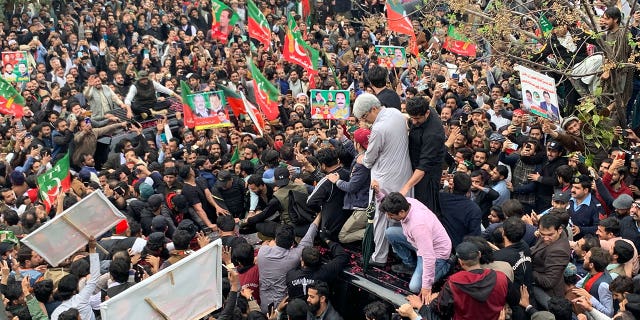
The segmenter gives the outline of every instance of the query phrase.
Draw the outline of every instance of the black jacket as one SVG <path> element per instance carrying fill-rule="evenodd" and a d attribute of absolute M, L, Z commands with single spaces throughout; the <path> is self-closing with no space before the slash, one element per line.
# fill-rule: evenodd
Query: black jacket
<path fill-rule="evenodd" d="M 329 248 L 333 257 L 334 258 L 326 263 L 321 265 L 317 268 L 299 267 L 289 271 L 286 275 L 286 282 L 288 290 L 288 294 L 290 299 L 298 298 L 306 296 L 306 289 L 308 285 L 313 284 L 317 281 L 322 281 L 328 283 L 332 283 L 342 271 L 349 261 L 349 256 L 338 242 L 331 241 L 329 244 Z"/>
<path fill-rule="evenodd" d="M 325 177 L 317 184 L 314 190 L 309 196 L 307 200 L 307 205 L 309 209 L 322 214 L 321 227 L 327 230 L 331 240 L 337 241 L 339 232 L 349 216 L 351 215 L 351 211 L 343 209 L 345 192 L 341 190 Z M 333 173 L 338 173 L 341 180 L 348 181 L 351 174 L 347 170 L 341 167 Z"/>
<path fill-rule="evenodd" d="M 226 209 L 235 217 L 243 217 L 245 213 L 245 203 L 244 199 L 245 191 L 244 182 L 238 178 L 234 176 L 232 184 L 230 188 L 225 190 L 225 189 L 216 187 L 212 188 L 211 191 L 218 204 L 222 207 Z"/>

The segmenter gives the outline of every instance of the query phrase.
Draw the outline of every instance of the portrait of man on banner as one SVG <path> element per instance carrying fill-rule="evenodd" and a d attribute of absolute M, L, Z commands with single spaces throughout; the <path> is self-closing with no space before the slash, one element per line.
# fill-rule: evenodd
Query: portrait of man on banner
<path fill-rule="evenodd" d="M 313 119 L 347 119 L 350 114 L 350 98 L 349 91 L 345 90 L 312 90 L 311 93 L 312 100 L 311 107 L 311 114 Z"/>
<path fill-rule="evenodd" d="M 212 38 L 218 40 L 220 43 L 225 44 L 227 43 L 229 35 L 233 30 L 235 19 L 235 15 L 232 9 L 227 7 L 217 12 L 217 18 L 214 22 L 212 26 Z"/>
<path fill-rule="evenodd" d="M 193 112 L 195 125 L 196 129 L 204 129 L 231 126 L 228 107 L 223 91 L 215 91 L 213 92 L 204 92 L 194 93 L 188 96 L 187 99 L 188 104 Z"/>
<path fill-rule="evenodd" d="M 25 82 L 29 81 L 30 77 L 28 68 L 27 53 L 24 51 L 9 51 L 7 52 L 2 52 L 2 77 L 6 80 L 10 82 Z"/>

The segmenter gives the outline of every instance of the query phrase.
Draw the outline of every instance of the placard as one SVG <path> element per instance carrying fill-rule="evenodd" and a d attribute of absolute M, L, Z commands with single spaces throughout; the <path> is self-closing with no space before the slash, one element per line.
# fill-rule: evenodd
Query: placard
<path fill-rule="evenodd" d="M 131 287 L 100 305 L 101 316 L 102 320 L 119 320 L 124 318 L 131 319 L 160 320 L 165 319 L 160 313 L 152 308 L 151 303 L 169 319 L 178 319 L 182 320 L 199 319 L 222 306 L 221 240 L 218 239 L 197 251 Z"/>
<path fill-rule="evenodd" d="M 350 95 L 348 90 L 311 90 L 311 111 L 312 119 L 347 119 L 350 114 Z"/>
<path fill-rule="evenodd" d="M 229 113 L 225 97 L 223 91 L 215 91 L 211 92 L 201 92 L 192 94 L 187 96 L 187 103 L 191 108 L 194 119 L 196 130 L 204 129 L 226 127 L 230 127 L 232 124 L 229 118 Z"/>
<path fill-rule="evenodd" d="M 375 51 L 378 57 L 378 64 L 385 67 L 389 69 L 396 67 L 397 68 L 402 68 L 407 66 L 406 52 L 404 47 L 396 46 L 376 46 Z"/>
<path fill-rule="evenodd" d="M 30 80 L 30 76 L 28 68 L 28 56 L 26 51 L 6 51 L 2 53 L 2 75 L 4 79 L 10 82 L 27 82 Z"/>
<path fill-rule="evenodd" d="M 56 266 L 77 251 L 83 248 L 88 242 L 88 235 L 97 238 L 109 230 L 126 217 L 114 206 L 100 190 L 96 190 L 45 224 L 22 239 L 23 243 L 43 257 L 51 266 Z"/>
<path fill-rule="evenodd" d="M 523 100 L 522 103 L 522 109 L 541 117 L 560 123 L 561 117 L 556 90 L 556 85 L 554 79 L 545 75 L 525 67 L 518 65 L 514 69 L 520 72 L 521 86 Z"/>

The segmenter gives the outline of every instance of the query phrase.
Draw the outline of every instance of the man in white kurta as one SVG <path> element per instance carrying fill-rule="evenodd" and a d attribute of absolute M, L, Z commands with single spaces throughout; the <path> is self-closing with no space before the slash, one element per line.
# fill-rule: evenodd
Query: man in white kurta
<path fill-rule="evenodd" d="M 378 182 L 381 190 L 386 194 L 399 191 L 410 178 L 412 174 L 408 145 L 408 132 L 407 119 L 398 109 L 383 107 L 377 97 L 371 94 L 366 93 L 359 96 L 354 103 L 353 114 L 356 118 L 372 124 L 368 147 L 362 163 L 371 170 L 371 180 Z M 376 215 L 374 219 L 374 230 L 375 250 L 371 258 L 372 262 L 385 265 L 389 250 L 389 245 L 385 237 L 385 231 L 389 223 L 385 215 L 376 209 Z M 413 197 L 412 189 L 406 196 Z"/>

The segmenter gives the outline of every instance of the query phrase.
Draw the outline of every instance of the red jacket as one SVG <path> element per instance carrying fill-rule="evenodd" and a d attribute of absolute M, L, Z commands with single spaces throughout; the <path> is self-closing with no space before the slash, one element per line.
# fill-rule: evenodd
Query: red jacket
<path fill-rule="evenodd" d="M 611 184 L 612 175 L 607 171 L 602 178 L 602 182 L 611 195 L 614 200 L 618 198 L 619 195 L 623 194 L 627 194 L 632 197 L 634 196 L 631 190 L 625 182 L 621 180 L 620 187 L 617 192 L 611 187 L 610 182 Z M 600 216 L 600 221 L 607 217 L 611 215 L 611 210 L 607 205 L 603 205 L 605 216 Z M 606 203 L 598 192 L 597 197 L 598 201 L 602 204 Z"/>
<path fill-rule="evenodd" d="M 478 269 L 469 271 L 461 271 L 456 273 L 449 278 L 439 295 L 437 299 L 432 302 L 430 306 L 435 312 L 445 317 L 451 317 L 455 320 L 494 320 L 498 318 L 500 313 L 507 302 L 507 295 L 509 291 L 509 281 L 504 273 L 495 271 L 490 269 Z"/>

